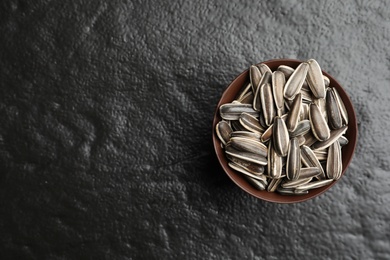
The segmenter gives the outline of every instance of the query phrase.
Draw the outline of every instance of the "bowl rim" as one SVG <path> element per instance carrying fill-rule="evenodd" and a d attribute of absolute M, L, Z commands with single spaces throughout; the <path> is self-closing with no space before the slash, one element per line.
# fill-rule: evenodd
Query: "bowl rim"
<path fill-rule="evenodd" d="M 274 193 L 272 196 L 266 191 L 259 191 L 254 189 L 253 187 L 249 188 L 248 184 L 242 186 L 242 181 L 246 181 L 239 174 L 234 172 L 227 164 L 227 160 L 224 154 L 223 148 L 221 148 L 221 143 L 217 136 L 216 137 L 215 128 L 216 124 L 221 120 L 219 113 L 219 107 L 226 102 L 221 103 L 229 93 L 234 85 L 244 77 L 248 81 L 249 73 L 249 68 L 248 68 L 242 72 L 230 82 L 221 95 L 214 112 L 212 128 L 212 135 L 214 150 L 220 165 L 224 171 L 234 183 L 247 193 L 259 199 L 270 202 L 285 204 L 303 202 L 316 197 L 322 194 L 328 190 L 339 181 L 341 178 L 326 186 L 314 190 L 305 195 L 295 196 L 282 195 Z M 351 154 L 345 164 L 343 159 L 343 167 L 342 176 L 344 175 L 352 160 L 353 159 L 357 143 L 358 133 L 356 114 L 350 98 L 341 85 L 336 79 L 325 71 L 322 69 L 322 73 L 330 79 L 330 86 L 335 87 L 344 103 L 349 103 L 347 106 L 352 109 L 347 109 L 349 119 L 347 132 L 351 131 L 352 138 L 347 145 L 350 146 Z M 271 67 L 277 66 L 275 64 L 282 62 L 291 64 L 293 62 L 295 68 L 300 63 L 305 61 L 294 59 L 271 59 L 255 64 L 257 65 L 263 63 Z M 260 194 L 268 194 L 268 196 L 263 196 Z M 233 95 L 237 95 L 236 91 Z M 276 199 L 271 197 L 276 197 Z"/>

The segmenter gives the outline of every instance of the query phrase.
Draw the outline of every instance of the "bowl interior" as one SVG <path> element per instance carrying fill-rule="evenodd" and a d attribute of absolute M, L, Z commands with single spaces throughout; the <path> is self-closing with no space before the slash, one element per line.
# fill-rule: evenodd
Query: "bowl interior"
<path fill-rule="evenodd" d="M 291 196 L 281 195 L 275 192 L 259 191 L 254 188 L 238 173 L 231 169 L 228 165 L 228 161 L 225 155 L 224 151 L 221 147 L 220 142 L 215 132 L 215 126 L 221 119 L 219 112 L 219 107 L 223 104 L 228 103 L 233 101 L 239 91 L 245 84 L 249 82 L 249 72 L 247 70 L 242 73 L 234 80 L 232 82 L 224 92 L 217 106 L 213 122 L 213 141 L 218 160 L 226 173 L 238 186 L 250 194 L 263 200 L 280 203 L 292 203 L 305 201 L 321 194 L 333 186 L 337 181 L 333 182 L 327 186 L 309 191 L 307 195 Z M 357 136 L 357 127 L 355 111 L 351 102 L 347 94 L 337 81 L 330 75 L 323 70 L 323 74 L 327 76 L 330 80 L 330 87 L 336 88 L 347 109 L 349 120 L 348 129 L 345 135 L 350 142 L 342 148 L 342 158 L 343 166 L 342 177 L 351 161 L 356 146 Z M 295 68 L 303 61 L 287 59 L 278 59 L 262 62 L 270 67 L 272 71 L 276 70 L 279 65 L 287 65 L 293 68 Z"/>

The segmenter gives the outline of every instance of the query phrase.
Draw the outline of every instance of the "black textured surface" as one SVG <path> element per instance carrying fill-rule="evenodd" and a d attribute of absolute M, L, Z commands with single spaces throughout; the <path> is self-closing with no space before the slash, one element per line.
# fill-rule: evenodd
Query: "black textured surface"
<path fill-rule="evenodd" d="M 291 1 L 271 1 L 251 4 L 246 1 L 37 1 L 5 1 L 0 5 L 0 259 L 7 259 L 275 259 L 390 259 L 390 181 L 389 174 L 390 142 L 388 138 L 390 123 L 389 89 L 390 51 L 390 11 L 385 1 Z M 216 103 L 229 82 L 251 64 L 273 58 L 315 59 L 344 86 L 354 104 L 359 122 L 359 141 L 353 162 L 342 180 L 322 196 L 300 204 L 282 205 L 263 202 L 246 194 L 232 183 L 217 164 L 211 141 L 211 122 Z"/>

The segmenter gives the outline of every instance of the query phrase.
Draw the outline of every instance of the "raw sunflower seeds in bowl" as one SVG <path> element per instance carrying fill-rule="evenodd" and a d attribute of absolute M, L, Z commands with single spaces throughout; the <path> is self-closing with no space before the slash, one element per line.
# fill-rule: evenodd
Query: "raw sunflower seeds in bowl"
<path fill-rule="evenodd" d="M 324 192 L 340 179 L 351 160 L 355 148 L 357 135 L 356 118 L 352 104 L 344 90 L 334 78 L 322 71 L 318 62 L 313 59 L 302 61 L 281 59 L 268 61 L 251 66 L 234 80 L 223 94 L 216 111 L 213 124 L 213 140 L 218 159 L 226 173 L 236 184 L 249 193 L 259 198 L 272 202 L 289 203 L 307 200 Z"/>

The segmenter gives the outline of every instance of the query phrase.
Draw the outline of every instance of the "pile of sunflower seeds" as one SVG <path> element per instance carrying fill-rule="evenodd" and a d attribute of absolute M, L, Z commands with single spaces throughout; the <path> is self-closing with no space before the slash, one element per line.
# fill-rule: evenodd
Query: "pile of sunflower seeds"
<path fill-rule="evenodd" d="M 309 190 L 325 186 L 340 178 L 342 171 L 342 160 L 341 147 L 347 144 L 348 140 L 344 135 L 348 127 L 348 115 L 344 104 L 335 88 L 329 87 L 331 81 L 323 74 L 317 60 L 310 59 L 299 65 L 296 69 L 283 65 L 279 66 L 274 72 L 265 64 L 252 65 L 249 70 L 250 74 L 250 82 L 242 88 L 233 102 L 221 105 L 219 110 L 222 120 L 216 125 L 216 132 L 219 139 L 229 161 L 229 167 L 242 174 L 245 179 L 258 190 L 276 191 L 285 195 L 298 195 L 307 194 Z"/>

